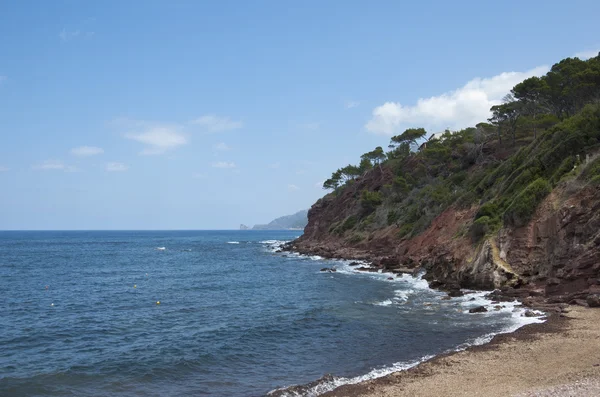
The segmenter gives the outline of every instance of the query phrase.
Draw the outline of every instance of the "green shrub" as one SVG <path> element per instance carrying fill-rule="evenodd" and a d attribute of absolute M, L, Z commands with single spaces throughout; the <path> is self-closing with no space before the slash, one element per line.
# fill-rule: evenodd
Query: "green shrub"
<path fill-rule="evenodd" d="M 560 165 L 554 173 L 550 181 L 552 185 L 556 185 L 561 179 L 564 175 L 572 171 L 575 164 L 575 156 L 569 156 L 564 159 Z"/>
<path fill-rule="evenodd" d="M 393 187 L 396 191 L 404 193 L 408 191 L 409 189 L 408 185 L 405 178 L 401 176 L 396 176 L 393 181 L 392 187 L 393 185 Z"/>
<path fill-rule="evenodd" d="M 382 197 L 380 192 L 370 191 L 364 189 L 361 194 L 360 202 L 363 208 L 370 210 L 373 210 L 382 203 Z"/>
<path fill-rule="evenodd" d="M 375 213 L 372 213 L 361 221 L 358 225 L 358 229 L 362 231 L 363 231 L 367 228 L 374 223 L 375 215 Z"/>
<path fill-rule="evenodd" d="M 398 219 L 400 218 L 400 214 L 398 211 L 394 210 L 390 210 L 387 215 L 387 224 L 390 225 L 395 224 Z"/>
<path fill-rule="evenodd" d="M 600 175 L 597 175 L 590 179 L 589 184 L 596 186 L 600 186 Z"/>
<path fill-rule="evenodd" d="M 357 219 L 356 217 L 351 215 L 346 218 L 345 219 L 343 223 L 338 228 L 341 234 L 342 234 L 346 231 L 353 228 L 357 223 Z"/>
<path fill-rule="evenodd" d="M 584 180 L 590 180 L 599 175 L 600 175 L 600 156 L 596 158 L 587 165 L 585 167 L 582 171 L 580 175 L 580 178 Z"/>
<path fill-rule="evenodd" d="M 526 187 L 511 203 L 504 214 L 504 220 L 505 224 L 518 227 L 523 226 L 528 222 L 540 203 L 546 196 L 550 192 L 551 188 L 548 182 L 544 178 L 539 178 Z"/>
<path fill-rule="evenodd" d="M 401 226 L 398 232 L 398 236 L 401 238 L 406 237 L 410 237 L 410 235 L 412 232 L 414 225 L 411 223 L 406 223 Z"/>
<path fill-rule="evenodd" d="M 484 217 L 495 218 L 497 217 L 499 213 L 499 209 L 497 204 L 493 202 L 487 202 L 482 205 L 478 211 L 475 217 L 476 219 L 479 218 Z"/>

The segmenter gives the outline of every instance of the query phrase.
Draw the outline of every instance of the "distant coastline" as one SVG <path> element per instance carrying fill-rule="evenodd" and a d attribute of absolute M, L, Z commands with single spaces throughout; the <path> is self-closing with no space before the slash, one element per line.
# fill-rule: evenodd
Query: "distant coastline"
<path fill-rule="evenodd" d="M 267 224 L 257 224 L 252 227 L 250 227 L 242 223 L 239 228 L 241 230 L 274 230 L 272 231 L 281 230 L 303 230 L 308 222 L 308 210 L 302 210 L 290 215 L 288 215 L 277 218 Z"/>

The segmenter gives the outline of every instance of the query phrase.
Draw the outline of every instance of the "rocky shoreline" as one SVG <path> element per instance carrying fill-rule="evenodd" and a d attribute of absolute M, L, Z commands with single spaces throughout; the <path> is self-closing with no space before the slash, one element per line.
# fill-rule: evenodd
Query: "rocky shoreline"
<path fill-rule="evenodd" d="M 441 280 L 430 275 L 427 268 L 414 263 L 412 267 L 398 266 L 397 262 L 384 255 L 374 256 L 369 252 L 349 247 L 344 247 L 340 249 L 333 249 L 318 245 L 314 246 L 298 245 L 296 241 L 291 241 L 281 246 L 280 251 L 294 252 L 309 256 L 317 255 L 327 259 L 350 260 L 356 271 L 373 272 L 383 272 L 396 275 L 407 274 L 414 276 L 424 271 L 423 277 L 428 283 L 430 288 L 445 292 L 451 297 L 463 296 L 461 285 L 455 281 Z M 563 313 L 568 310 L 569 304 L 558 300 L 547 299 L 539 288 L 533 288 L 527 286 L 515 285 L 491 290 L 486 297 L 495 303 L 517 300 L 524 306 L 533 310 L 538 310 L 548 313 Z M 600 300 L 597 306 L 592 294 L 590 302 L 581 299 L 570 303 L 594 307 L 600 306 Z M 322 271 L 335 271 L 335 269 L 323 268 Z M 368 267 L 364 265 L 364 262 L 370 263 Z"/>
<path fill-rule="evenodd" d="M 407 370 L 393 373 L 384 377 L 352 385 L 345 385 L 322 395 L 329 397 L 347 397 L 370 396 L 374 397 L 465 396 L 479 395 L 489 397 L 520 396 L 600 396 L 600 344 L 596 343 L 600 336 L 600 330 L 596 326 L 600 320 L 600 310 L 575 306 L 560 313 L 551 314 L 545 323 L 527 325 L 512 333 L 496 335 L 488 344 L 471 347 L 463 351 L 441 355 Z"/>
<path fill-rule="evenodd" d="M 498 334 L 493 337 L 491 341 L 483 345 L 474 345 L 467 348 L 468 352 L 488 351 L 504 341 L 519 338 L 526 340 L 540 334 L 552 332 L 558 332 L 565 327 L 567 320 L 566 314 L 572 311 L 569 304 L 561 303 L 548 303 L 540 299 L 521 299 L 524 294 L 520 292 L 516 293 L 511 289 L 489 291 L 485 297 L 498 307 L 504 302 L 513 302 L 517 299 L 526 309 L 522 315 L 526 317 L 538 317 L 541 310 L 547 316 L 544 323 L 526 325 L 512 332 Z M 276 252 L 294 252 L 302 255 L 311 256 L 317 255 L 327 259 L 350 261 L 349 265 L 359 272 L 381 272 L 390 274 L 390 278 L 408 274 L 414 277 L 421 275 L 424 269 L 418 266 L 411 268 L 394 266 L 390 267 L 385 265 L 385 257 L 379 257 L 372 261 L 373 257 L 369 253 L 347 248 L 341 251 L 322 249 L 308 249 L 297 246 L 295 241 L 291 241 L 280 246 Z M 387 385 L 400 375 L 402 379 L 406 377 L 420 377 L 429 372 L 422 369 L 437 366 L 441 362 L 457 354 L 462 354 L 462 351 L 442 354 L 418 364 L 412 368 L 374 379 L 355 384 L 345 384 L 331 391 L 326 391 L 318 395 L 329 396 L 363 396 L 375 391 L 382 385 Z M 322 385 L 331 383 L 335 378 L 329 374 L 308 384 L 293 386 L 272 392 L 270 396 L 306 395 L 308 391 L 313 392 Z M 462 296 L 464 293 L 459 286 L 448 287 L 449 285 L 432 280 L 428 282 L 430 287 L 447 293 L 447 299 Z M 483 313 L 489 311 L 483 305 L 469 309 L 469 313 Z M 321 272 L 336 272 L 336 266 L 322 268 Z"/>

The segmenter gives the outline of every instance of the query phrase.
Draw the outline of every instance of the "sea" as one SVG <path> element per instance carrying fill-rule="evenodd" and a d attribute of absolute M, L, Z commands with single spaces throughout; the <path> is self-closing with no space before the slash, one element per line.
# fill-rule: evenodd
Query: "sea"
<path fill-rule="evenodd" d="M 510 332 L 528 323 L 543 321 L 543 317 L 525 317 L 518 302 L 495 304 L 484 298 L 485 292 L 471 291 L 463 297 L 447 299 L 446 294 L 430 289 L 420 276 L 357 271 L 355 262 L 280 252 L 281 244 L 299 237 L 300 231 L 0 231 L 0 396 L 316 396 L 344 384 L 355 383 L 408 368 L 439 354 L 487 342 L 497 333 Z M 485 313 L 469 314 L 468 309 L 484 304 L 489 310 Z"/>

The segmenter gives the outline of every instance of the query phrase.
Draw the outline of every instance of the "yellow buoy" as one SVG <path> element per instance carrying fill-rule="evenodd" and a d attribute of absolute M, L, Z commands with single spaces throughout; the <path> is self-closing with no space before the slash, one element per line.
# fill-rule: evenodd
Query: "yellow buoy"
<path fill-rule="evenodd" d="M 132 287 L 137 288 L 137 285 L 133 284 L 135 285 Z"/>
<path fill-rule="evenodd" d="M 160 301 L 157 301 L 156 304 L 159 305 L 160 305 Z"/>

